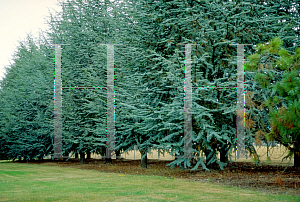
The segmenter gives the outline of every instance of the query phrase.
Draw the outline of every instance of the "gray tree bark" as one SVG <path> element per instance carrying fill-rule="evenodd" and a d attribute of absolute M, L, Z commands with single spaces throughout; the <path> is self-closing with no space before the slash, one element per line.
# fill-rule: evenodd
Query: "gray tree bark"
<path fill-rule="evenodd" d="M 297 151 L 294 152 L 294 167 L 300 167 L 300 154 L 299 150 L 300 146 L 300 136 L 298 133 L 298 137 L 295 143 L 294 142 L 294 147 Z"/>
<path fill-rule="evenodd" d="M 145 158 L 142 158 L 141 161 L 141 168 L 146 169 L 147 169 L 147 156 L 146 154 Z M 141 151 L 140 149 L 141 157 L 146 153 L 147 154 L 147 150 L 145 149 L 142 150 Z"/>

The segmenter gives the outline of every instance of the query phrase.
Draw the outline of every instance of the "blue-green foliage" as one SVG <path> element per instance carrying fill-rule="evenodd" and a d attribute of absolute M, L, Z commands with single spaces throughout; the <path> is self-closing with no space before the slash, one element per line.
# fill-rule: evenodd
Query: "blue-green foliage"
<path fill-rule="evenodd" d="M 45 155 L 49 154 L 52 149 L 53 121 L 53 62 L 50 58 L 44 57 L 50 54 L 44 45 L 36 46 L 32 39 L 28 36 L 28 40 L 20 44 L 14 56 L 13 63 L 7 70 L 5 78 L 1 81 L 0 118 L 0 124 L 1 152 L 5 153 L 11 159 L 22 157 L 28 160 L 35 158 L 41 158 Z"/>
<path fill-rule="evenodd" d="M 253 117 L 253 122 L 252 127 L 248 127 L 248 131 L 253 133 L 256 132 L 256 142 L 260 143 L 262 140 L 266 142 L 272 140 L 283 145 L 289 150 L 289 154 L 284 158 L 291 157 L 294 153 L 294 165 L 299 165 L 299 155 L 297 155 L 297 151 L 299 152 L 299 102 L 299 72 L 299 65 L 298 61 L 300 57 L 300 48 L 294 49 L 290 49 L 292 51 L 288 51 L 283 47 L 290 47 L 284 43 L 280 36 L 273 39 L 266 43 L 258 44 L 256 48 L 256 52 L 248 57 L 248 61 L 246 64 L 246 68 L 255 80 L 256 86 L 248 86 L 254 90 L 248 95 L 248 100 L 250 110 L 247 110 L 249 114 L 249 121 Z M 296 40 L 295 46 L 299 46 L 299 40 Z M 267 91 L 270 96 L 265 96 Z M 255 91 L 255 87 L 261 91 Z M 293 55 L 293 50 L 295 50 L 295 54 Z"/>
<path fill-rule="evenodd" d="M 145 50 L 141 57 L 136 56 L 136 61 L 142 62 L 147 61 L 148 69 L 140 65 L 135 70 L 142 72 L 138 77 L 136 85 L 143 86 L 139 92 L 144 99 L 141 109 L 135 108 L 135 117 L 148 109 L 152 114 L 150 119 L 143 114 L 139 124 L 140 128 L 147 128 L 146 134 L 151 134 L 152 139 L 158 139 L 160 149 L 172 148 L 176 154 L 182 155 L 183 147 L 183 101 L 184 55 L 183 48 L 176 44 L 181 43 L 195 43 L 199 44 L 193 48 L 193 60 L 192 64 L 193 74 L 193 86 L 236 86 L 236 46 L 228 46 L 232 43 L 256 44 L 278 34 L 285 34 L 287 40 L 295 36 L 296 31 L 290 29 L 299 23 L 293 18 L 294 14 L 282 15 L 277 3 L 264 4 L 251 1 L 245 2 L 232 2 L 224 3 L 220 1 L 207 2 L 203 1 L 138 1 L 133 9 L 138 11 L 132 14 L 137 24 L 129 29 L 128 40 L 136 47 Z M 236 132 L 235 113 L 236 90 L 202 90 L 198 89 L 193 91 L 193 99 L 194 151 L 198 156 L 201 150 L 207 154 L 207 161 L 214 162 L 216 152 L 223 152 L 227 154 L 234 145 Z M 248 133 L 246 137 L 246 147 L 251 153 L 255 153 L 252 143 L 254 138 Z M 254 51 L 253 47 L 246 46 L 246 55 Z M 284 20 L 289 23 L 289 27 L 282 27 L 282 23 L 277 20 Z M 184 160 L 179 158 L 170 165 L 181 164 Z M 286 2 L 280 5 L 286 9 L 290 8 L 291 4 Z M 200 159 L 194 168 L 204 163 Z M 200 146 L 196 149 L 197 142 Z M 146 140 L 143 146 L 147 146 Z M 225 165 L 219 162 L 220 166 Z M 134 34 L 138 33 L 139 37 Z M 158 119 L 159 123 L 155 124 Z M 147 104 L 148 97 L 150 98 Z"/>
<path fill-rule="evenodd" d="M 106 86 L 106 46 L 100 46 L 99 43 L 123 43 L 123 46 L 115 46 L 115 60 L 116 150 L 132 150 L 136 144 L 141 152 L 156 148 L 182 157 L 184 150 L 184 76 L 185 60 L 184 47 L 176 44 L 183 43 L 196 43 L 192 47 L 192 79 L 193 87 L 213 86 L 228 87 L 236 87 L 236 46 L 228 45 L 233 43 L 254 44 L 261 43 L 279 34 L 288 44 L 298 31 L 290 29 L 300 24 L 295 13 L 286 12 L 282 14 L 280 7 L 290 9 L 291 1 L 282 2 L 274 1 L 266 5 L 260 2 L 252 1 L 231 2 L 215 1 L 162 1 L 129 0 L 113 3 L 94 0 L 72 0 L 63 5 L 63 11 L 58 19 L 51 17 L 51 28 L 47 40 L 53 43 L 69 43 L 69 46 L 63 46 L 62 55 L 62 76 L 63 86 Z M 2 151 L 11 152 L 13 157 L 24 155 L 26 151 L 42 151 L 46 155 L 52 148 L 50 136 L 53 132 L 53 121 L 53 82 L 52 84 L 54 49 L 45 49 L 34 52 L 35 58 L 22 49 L 22 59 L 17 69 L 13 66 L 2 83 L 1 112 L 4 118 L 0 117 L 0 131 L 5 143 L 0 145 Z M 199 156 L 202 151 L 206 156 L 206 162 L 201 158 L 197 158 L 197 164 L 191 165 L 190 159 L 178 158 L 169 165 L 173 166 L 183 164 L 183 168 L 192 167 L 196 169 L 201 165 L 205 170 L 210 165 L 217 163 L 222 169 L 225 164 L 216 157 L 219 152 L 226 157 L 235 146 L 236 128 L 236 89 L 199 89 L 194 88 L 192 92 L 193 138 L 193 154 Z M 104 154 L 106 130 L 106 90 L 63 89 L 63 152 L 84 152 L 89 151 Z M 253 135 L 248 132 L 246 136 L 246 149 L 253 153 Z M 32 68 L 37 69 L 37 57 L 45 67 L 41 74 L 31 74 Z M 37 139 L 30 136 L 47 138 L 48 142 L 35 143 L 30 146 L 27 141 Z M 31 87 L 43 82 L 46 90 L 41 90 L 34 94 Z M 254 53 L 253 47 L 245 45 L 245 55 Z M 25 85 L 23 75 L 27 75 L 26 79 L 31 81 Z M 285 18 L 285 24 L 277 21 Z M 24 152 L 18 155 L 20 146 Z M 34 111 L 34 105 L 41 106 Z M 142 153 L 143 159 L 148 153 Z M 256 85 L 250 82 L 247 86 Z M 108 15 L 108 7 L 112 8 Z"/>
<path fill-rule="evenodd" d="M 71 1 L 73 2 L 62 3 L 63 10 L 60 14 L 61 18 L 57 21 L 53 16 L 50 23 L 54 28 L 49 35 L 51 43 L 58 43 L 71 44 L 62 49 L 62 86 L 84 86 L 88 87 L 95 86 L 101 86 L 105 88 L 101 89 L 63 89 L 63 145 L 64 149 L 67 153 L 74 152 L 84 153 L 88 151 L 104 155 L 106 139 L 106 111 L 107 95 L 106 88 L 106 47 L 98 44 L 109 42 L 109 38 L 105 30 L 112 28 L 107 14 L 102 3 L 89 2 L 89 4 L 85 4 L 81 1 Z"/>

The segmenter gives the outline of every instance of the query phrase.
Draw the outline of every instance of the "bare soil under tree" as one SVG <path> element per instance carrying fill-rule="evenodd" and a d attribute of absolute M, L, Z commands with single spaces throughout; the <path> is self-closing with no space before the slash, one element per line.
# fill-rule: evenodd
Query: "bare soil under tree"
<path fill-rule="evenodd" d="M 163 176 L 173 178 L 180 180 L 190 180 L 197 181 L 200 183 L 210 183 L 222 185 L 239 187 L 245 189 L 249 189 L 270 194 L 284 194 L 300 196 L 300 168 L 295 168 L 292 166 L 284 166 L 268 165 L 260 164 L 258 167 L 255 163 L 237 162 L 229 163 L 227 167 L 223 170 L 210 170 L 210 172 L 204 171 L 200 165 L 197 171 L 191 171 L 188 169 L 183 170 L 177 166 L 173 169 L 166 165 L 173 161 L 156 160 L 148 159 L 148 164 L 147 169 L 141 169 L 141 160 L 112 159 L 112 164 L 105 164 L 105 159 L 86 159 L 84 164 L 80 164 L 79 159 L 69 159 L 67 162 L 58 160 L 53 161 L 51 160 L 47 160 L 28 162 L 31 163 L 52 166 L 69 167 L 81 169 L 93 170 L 110 173 L 117 173 L 139 175 L 150 175 Z M 19 163 L 19 161 L 15 161 L 15 163 Z M 26 163 L 25 161 L 21 162 Z"/>

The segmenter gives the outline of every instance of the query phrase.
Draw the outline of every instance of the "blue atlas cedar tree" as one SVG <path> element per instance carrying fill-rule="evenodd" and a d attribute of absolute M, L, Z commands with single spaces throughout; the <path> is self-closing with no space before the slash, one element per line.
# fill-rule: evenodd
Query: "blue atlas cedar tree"
<path fill-rule="evenodd" d="M 125 26 L 121 28 L 121 30 L 120 34 L 118 35 L 116 35 L 118 40 L 122 42 L 125 41 L 135 42 L 139 42 L 144 38 L 145 30 L 138 29 L 142 21 L 138 23 L 137 22 L 136 14 L 131 15 L 136 17 L 134 18 L 130 17 L 126 23 L 126 20 L 125 21 Z M 122 127 L 122 134 L 115 136 L 118 138 L 124 141 L 119 141 L 120 144 L 117 146 L 122 146 L 129 145 L 128 150 L 132 149 L 135 144 L 139 144 L 145 140 L 142 139 L 147 139 L 147 137 L 145 138 L 141 138 L 142 134 L 136 133 L 133 128 L 138 126 L 134 126 L 131 124 L 126 124 L 128 125 Z M 140 86 L 139 86 L 142 82 L 138 79 L 139 75 L 140 74 L 134 74 L 136 75 L 135 77 L 131 75 L 130 76 L 128 80 L 132 81 L 132 79 L 133 77 L 135 81 L 138 81 L 138 83 L 134 85 L 135 84 L 124 84 L 125 87 L 126 85 L 132 90 L 130 91 L 135 93 L 135 95 L 139 95 L 140 94 L 135 92 L 143 92 L 149 96 L 154 95 L 155 97 L 156 93 L 155 91 L 154 94 L 149 93 L 149 91 L 145 85 L 144 87 L 146 88 L 140 88 Z M 136 59 L 139 57 L 136 57 L 135 52 L 131 57 L 134 61 L 135 59 L 135 63 L 129 63 L 131 65 L 133 64 L 139 67 L 135 68 L 130 68 L 135 70 L 132 71 L 136 72 L 136 69 L 143 69 L 142 65 L 139 63 L 136 62 L 138 61 L 142 61 L 143 63 L 143 60 Z M 156 114 L 149 110 L 154 116 L 154 126 L 156 126 L 151 128 L 153 129 L 151 130 L 156 131 L 159 126 L 160 125 L 156 123 L 158 119 L 157 120 L 157 115 L 158 117 L 159 113 Z M 128 36 L 127 32 L 122 32 L 122 31 L 127 29 L 126 28 L 130 27 L 129 31 L 132 30 L 136 31 L 135 32 L 133 36 L 135 37 L 134 40 L 130 39 L 130 33 Z M 123 123 L 126 122 L 124 118 L 126 118 L 125 113 L 125 105 L 123 105 L 123 109 L 119 111 L 123 111 L 123 116 L 115 116 L 120 118 L 121 119 L 119 123 Z M 144 53 L 145 47 L 148 47 L 144 45 L 140 48 L 139 52 L 144 54 L 139 54 L 143 57 L 145 54 L 149 54 L 149 51 L 148 53 Z M 151 79 L 151 75 L 152 77 L 152 78 L 156 76 L 153 74 L 151 74 L 150 77 L 147 77 L 147 82 L 151 81 L 152 80 L 154 84 L 154 86 L 157 85 L 157 81 L 156 83 L 154 79 Z M 226 144 L 222 144 L 223 149 L 224 151 L 224 145 L 225 145 L 225 150 L 227 146 L 227 153 L 229 150 L 228 148 L 232 147 L 233 143 L 232 145 L 233 140 L 232 142 L 231 140 L 231 144 Z M 126 115 L 130 118 L 128 119 L 134 119 L 132 115 L 132 112 L 134 111 L 129 110 L 130 113 Z M 156 140 L 156 144 L 154 146 L 164 149 L 166 147 L 161 147 L 161 146 Z M 127 52 L 126 58 L 124 64 L 128 64 L 128 60 L 129 56 Z M 253 146 L 252 148 L 251 145 L 248 147 L 251 153 L 255 152 L 255 150 L 253 150 Z M 156 110 L 160 108 L 159 107 L 155 107 L 153 111 L 156 112 L 160 112 L 160 110 Z M 178 110 L 176 111 L 182 111 L 182 106 L 179 106 L 177 103 Z M 140 122 L 142 121 L 135 119 L 137 120 L 132 120 L 131 123 L 136 123 L 136 121 Z M 129 138 L 129 137 L 128 130 L 130 134 L 133 134 L 134 138 Z M 200 146 L 203 146 L 203 144 L 199 142 L 200 143 L 196 146 L 199 148 L 200 151 Z M 146 124 L 147 123 L 147 126 L 149 126 L 149 119 L 147 122 L 143 122 L 142 123 Z M 208 16 L 204 16 L 205 21 L 206 20 L 208 20 Z M 179 138 L 177 137 L 174 142 L 177 143 Z M 159 97 L 156 96 L 157 99 L 154 99 L 154 101 L 159 100 Z M 168 123 L 170 124 L 165 124 L 168 125 L 170 129 L 170 127 L 172 124 L 172 123 Z M 207 152 L 208 149 L 205 149 L 208 157 L 209 151 Z M 120 105 L 116 105 L 121 107 L 124 103 L 120 103 Z M 181 54 L 181 59 L 185 59 L 183 57 L 183 54 Z M 208 72 L 206 72 L 206 76 L 210 76 Z M 235 96 L 232 96 L 232 102 L 235 98 Z M 138 86 L 138 89 L 134 88 L 134 86 Z M 116 128 L 118 124 L 118 121 L 116 121 Z M 174 144 L 172 148 L 176 148 L 176 144 L 175 146 Z M 197 57 L 199 53 L 200 52 L 196 52 Z M 179 89 L 182 84 L 178 86 L 178 90 Z M 135 26 L 135 29 L 131 29 L 132 27 Z M 124 17 L 123 15 L 123 19 L 126 19 L 126 16 Z M 237 33 L 235 33 L 239 36 L 241 34 Z M 120 69 L 121 72 L 123 70 L 120 68 L 116 68 L 119 69 Z M 136 104 L 140 106 L 140 103 L 136 103 Z M 178 118 L 177 114 L 174 114 L 176 118 L 177 116 Z M 149 142 L 148 141 L 148 146 L 146 145 L 147 148 L 149 146 Z M 226 76 L 229 76 L 227 71 L 226 74 L 227 72 Z M 116 133 L 117 133 L 121 130 L 117 130 Z M 212 152 L 209 153 L 217 153 L 214 151 Z M 168 116 L 168 120 L 173 120 L 169 118 Z M 173 125 L 173 126 L 177 124 L 175 123 L 173 123 Z M 181 131 L 183 129 L 181 124 Z M 126 131 L 126 128 L 125 130 L 123 129 L 127 127 L 128 127 Z M 131 26 L 127 26 L 128 24 L 131 25 L 133 25 Z M 129 45 L 132 46 L 133 42 Z M 133 22 L 134 20 L 132 19 L 135 19 L 135 23 Z M 129 51 L 130 54 L 133 51 Z M 154 103 L 154 105 L 157 105 L 157 103 Z M 135 108 L 136 111 L 139 108 Z M 198 129 L 199 131 L 199 127 L 194 129 Z M 140 142 L 139 139 L 136 137 L 139 137 L 140 138 Z M 180 37 L 181 37 L 181 35 L 177 35 Z M 155 78 L 158 80 L 159 80 L 159 78 Z M 125 138 L 127 140 L 124 142 Z M 120 39 L 124 39 L 125 40 L 120 40 Z M 128 72 L 128 69 L 125 70 Z M 179 78 L 181 77 L 177 77 L 175 78 Z M 180 83 L 180 79 L 178 79 L 179 81 Z M 115 100 L 119 100 L 121 99 L 117 99 Z M 181 140 L 181 144 L 183 143 Z M 127 22 L 132 21 L 129 23 Z M 141 38 L 137 37 L 140 36 Z M 116 98 L 118 95 L 117 93 Z M 177 127 L 175 130 L 178 129 Z M 224 154 L 225 152 L 221 153 Z M 147 22 L 147 20 L 144 21 Z M 121 27 L 120 24 L 119 27 Z M 235 28 L 233 27 L 232 27 L 233 29 Z M 208 34 L 205 35 L 208 36 Z M 197 76 L 197 75 L 198 74 L 194 75 Z M 124 90 L 121 91 L 124 92 Z M 248 141 L 251 142 L 251 141 L 252 140 Z M 209 147 L 209 146 L 210 145 L 206 146 Z M 227 154 L 226 152 L 225 156 Z M 233 34 L 232 32 L 231 35 Z M 152 62 L 154 61 L 149 61 Z M 145 67 L 144 70 L 145 72 Z M 129 88 L 124 88 L 127 89 Z M 226 123 L 228 122 L 223 122 Z M 145 151 L 144 154 L 145 156 Z M 127 130 L 127 134 L 126 132 Z"/>
<path fill-rule="evenodd" d="M 53 144 L 51 140 L 51 134 L 53 130 L 53 74 L 52 70 L 53 60 L 44 56 L 52 54 L 43 46 L 35 44 L 32 38 L 28 36 L 26 41 L 20 43 L 13 57 L 13 62 L 6 70 L 5 76 L 1 82 L 0 117 L 0 153 L 4 153 L 10 159 L 16 159 L 31 160 L 35 158 L 42 159 L 45 154 L 49 154 L 53 148 Z"/>
<path fill-rule="evenodd" d="M 57 20 L 51 17 L 51 24 L 54 25 L 51 33 L 49 33 L 52 43 L 69 43 L 70 45 L 65 47 L 62 52 L 63 57 L 62 64 L 62 76 L 63 86 L 99 86 L 106 87 L 106 47 L 98 45 L 101 43 L 109 43 L 111 39 L 109 36 L 114 28 L 112 25 L 110 17 L 107 13 L 105 7 L 105 3 L 99 1 L 95 2 L 90 1 L 86 2 L 80 1 L 70 1 L 66 3 L 61 3 L 63 10 L 61 14 L 61 19 Z M 84 159 L 85 153 L 96 153 L 105 156 L 106 128 L 106 102 L 107 93 L 105 88 L 91 89 L 67 89 L 63 89 L 63 135 L 64 139 L 63 143 L 64 149 L 67 153 L 71 152 L 80 153 L 81 162 L 84 163 Z"/>
<path fill-rule="evenodd" d="M 265 41 L 278 34 L 283 36 L 287 40 L 296 36 L 297 31 L 291 29 L 298 24 L 297 19 L 292 17 L 296 15 L 290 11 L 285 15 L 278 12 L 278 8 L 289 10 L 293 1 L 278 4 L 279 0 L 268 3 L 250 1 L 236 2 L 228 2 L 216 1 L 209 3 L 205 1 L 129 1 L 135 6 L 131 15 L 136 22 L 133 27 L 129 26 L 127 39 L 134 44 L 138 44 L 138 50 L 149 50 L 149 54 L 141 54 L 141 58 L 136 57 L 134 62 L 137 66 L 134 71 L 140 71 L 136 79 L 138 85 L 143 86 L 137 94 L 144 98 L 142 106 L 138 101 L 136 105 L 141 106 L 133 109 L 132 114 L 139 119 L 140 123 L 136 124 L 136 127 L 140 126 L 139 137 L 150 137 L 137 140 L 141 148 L 158 147 L 165 149 L 171 148 L 175 154 L 182 155 L 183 149 L 183 97 L 184 55 L 181 48 L 175 45 L 181 43 L 196 43 L 202 45 L 194 46 L 192 67 L 193 71 L 193 86 L 236 86 L 236 47 L 229 46 L 230 43 L 237 43 L 256 44 Z M 194 153 L 199 155 L 202 150 L 206 155 L 206 165 L 200 158 L 194 168 L 195 170 L 201 164 L 205 170 L 207 164 L 214 168 L 216 162 L 221 168 L 225 165 L 226 157 L 235 144 L 236 126 L 235 120 L 236 98 L 236 91 L 224 90 L 206 90 L 194 89 L 193 94 L 193 143 Z M 257 154 L 252 144 L 254 135 L 246 133 L 246 149 L 252 154 Z M 185 168 L 191 164 L 180 158 L 169 164 L 173 166 L 183 164 Z M 245 47 L 247 55 L 254 51 L 253 47 Z M 221 162 L 216 157 L 217 152 L 221 153 Z M 285 20 L 286 27 L 279 20 Z M 134 129 L 133 137 L 138 129 Z"/>

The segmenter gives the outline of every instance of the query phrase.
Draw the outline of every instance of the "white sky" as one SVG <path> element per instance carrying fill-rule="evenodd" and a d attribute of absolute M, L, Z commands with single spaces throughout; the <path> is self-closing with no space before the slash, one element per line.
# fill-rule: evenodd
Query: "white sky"
<path fill-rule="evenodd" d="M 45 18 L 50 16 L 49 11 L 53 14 L 57 11 L 60 13 L 61 9 L 58 5 L 59 0 L 0 0 L 0 46 L 1 44 L 0 53 L 0 81 L 4 76 L 5 71 L 4 66 L 8 66 L 10 62 L 13 63 L 12 58 L 13 53 L 17 50 L 17 46 L 19 45 L 19 41 L 24 41 L 27 35 L 31 32 L 34 38 L 38 38 L 40 30 L 46 31 L 48 28 Z"/>

